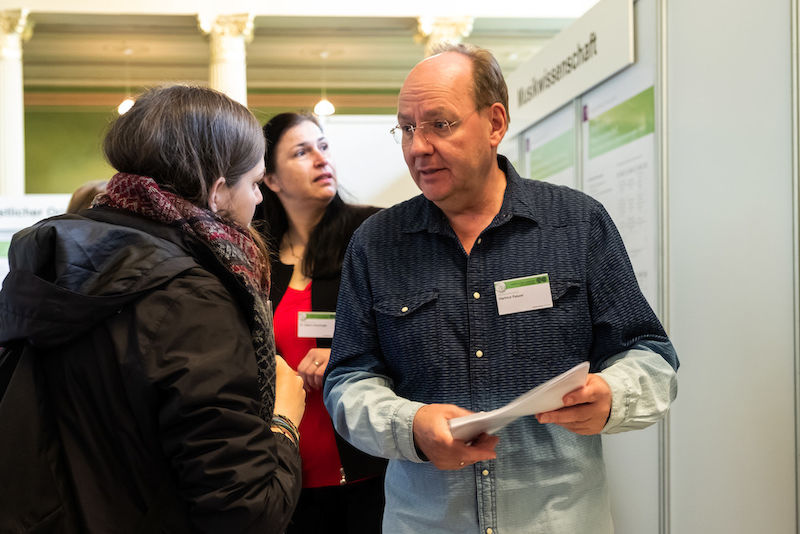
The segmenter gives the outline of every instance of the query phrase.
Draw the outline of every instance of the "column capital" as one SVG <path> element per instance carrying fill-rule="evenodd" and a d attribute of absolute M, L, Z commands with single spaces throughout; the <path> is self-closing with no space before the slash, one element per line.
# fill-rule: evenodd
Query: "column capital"
<path fill-rule="evenodd" d="M 15 9 L 13 10 L 0 10 L 0 35 L 18 35 L 24 42 L 31 38 L 33 27 L 33 23 L 28 19 L 29 9 Z"/>
<path fill-rule="evenodd" d="M 418 27 L 415 41 L 425 43 L 425 57 L 431 55 L 432 51 L 436 44 L 443 42 L 447 42 L 460 43 L 463 37 L 467 37 L 471 33 L 473 26 L 474 18 L 469 16 L 461 17 L 437 17 L 423 16 L 418 18 Z"/>
<path fill-rule="evenodd" d="M 254 15 L 249 13 L 237 14 L 216 14 L 202 13 L 198 15 L 198 23 L 201 30 L 205 34 L 214 36 L 235 37 L 243 37 L 248 44 L 253 38 Z"/>

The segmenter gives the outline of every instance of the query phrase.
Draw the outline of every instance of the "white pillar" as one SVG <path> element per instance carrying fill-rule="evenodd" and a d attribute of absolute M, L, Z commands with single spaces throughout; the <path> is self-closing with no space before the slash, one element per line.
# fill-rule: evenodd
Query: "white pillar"
<path fill-rule="evenodd" d="M 221 91 L 233 99 L 247 106 L 246 46 L 253 38 L 253 14 L 236 14 L 234 15 L 199 15 L 198 19 L 201 30 L 210 36 L 210 53 L 209 83 L 211 88 Z"/>
<path fill-rule="evenodd" d="M 473 26 L 473 17 L 432 17 L 424 16 L 418 18 L 418 33 L 416 37 L 418 42 L 424 42 L 425 46 L 425 57 L 430 56 L 434 47 L 438 44 L 444 42 L 459 43 L 463 37 L 467 37 L 471 33 Z"/>
<path fill-rule="evenodd" d="M 27 23 L 28 10 L 0 10 L 0 195 L 8 196 L 25 194 L 24 118 L 23 81 L 22 72 L 22 44 L 30 35 L 31 28 Z"/>

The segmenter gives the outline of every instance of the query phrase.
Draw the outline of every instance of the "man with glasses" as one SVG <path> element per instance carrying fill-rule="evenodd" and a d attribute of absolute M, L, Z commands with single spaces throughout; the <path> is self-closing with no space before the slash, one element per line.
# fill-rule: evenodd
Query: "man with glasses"
<path fill-rule="evenodd" d="M 398 100 L 398 125 L 391 130 L 422 195 L 376 214 L 355 233 L 345 258 L 338 303 L 336 331 L 323 395 L 338 432 L 365 452 L 390 459 L 386 480 L 385 533 L 608 533 L 613 532 L 599 434 L 643 428 L 664 416 L 676 394 L 677 357 L 669 339 L 640 291 L 619 235 L 602 205 L 575 190 L 520 178 L 507 159 L 496 152 L 508 125 L 507 89 L 497 62 L 488 51 L 465 45 L 449 45 L 417 65 L 406 78 Z M 493 410 L 582 361 L 590 361 L 590 373 L 584 386 L 564 396 L 565 408 L 516 420 L 493 436 L 482 434 L 468 441 L 453 438 L 448 420 L 475 412 Z M 532 291 L 511 282 L 523 279 L 539 285 Z"/>

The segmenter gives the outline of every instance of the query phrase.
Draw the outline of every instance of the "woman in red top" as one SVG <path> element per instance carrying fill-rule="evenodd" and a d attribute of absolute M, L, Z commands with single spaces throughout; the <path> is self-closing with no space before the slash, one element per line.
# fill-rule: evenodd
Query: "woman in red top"
<path fill-rule="evenodd" d="M 343 256 L 353 231 L 378 208 L 347 205 L 337 193 L 337 178 L 327 139 L 314 116 L 294 113 L 283 113 L 272 118 L 263 128 L 267 143 L 264 200 L 256 215 L 261 221 L 272 256 L 272 282 L 270 297 L 273 304 L 275 334 L 278 353 L 303 377 L 308 393 L 305 414 L 300 425 L 300 450 L 303 462 L 303 488 L 298 506 L 287 533 L 379 533 L 383 508 L 383 477 L 385 461 L 361 453 L 336 434 L 322 400 L 323 376 L 329 357 Z"/>

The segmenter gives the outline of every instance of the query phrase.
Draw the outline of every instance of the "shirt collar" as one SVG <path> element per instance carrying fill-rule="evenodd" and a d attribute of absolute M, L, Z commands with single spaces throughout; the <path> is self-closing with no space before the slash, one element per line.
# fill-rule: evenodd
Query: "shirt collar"
<path fill-rule="evenodd" d="M 497 158 L 499 167 L 506 176 L 507 183 L 501 208 L 488 228 L 502 225 L 516 216 L 524 217 L 536 223 L 535 212 L 532 201 L 523 194 L 522 185 L 523 180 L 506 157 L 498 153 Z M 432 202 L 426 199 L 423 195 L 419 195 L 418 202 L 405 231 L 411 233 L 422 231 L 427 231 L 431 233 L 449 233 L 449 224 L 443 212 Z"/>

